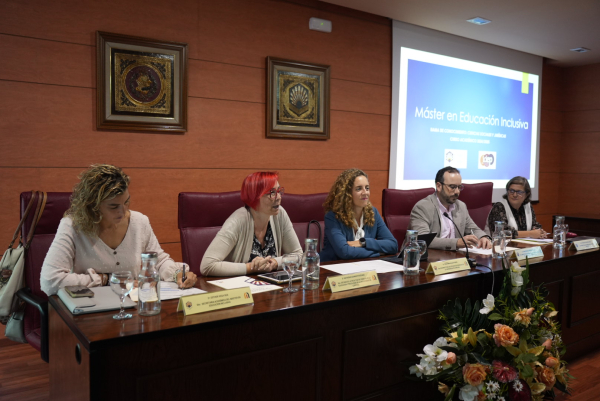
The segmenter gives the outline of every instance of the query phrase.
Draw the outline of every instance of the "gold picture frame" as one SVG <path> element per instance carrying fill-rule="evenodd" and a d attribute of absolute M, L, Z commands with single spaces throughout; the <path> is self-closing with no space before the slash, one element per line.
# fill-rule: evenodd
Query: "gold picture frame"
<path fill-rule="evenodd" d="M 181 132 L 187 132 L 187 44 L 183 43 L 160 41 L 153 39 L 97 31 L 97 100 L 96 127 L 100 130 L 127 130 Z"/>
<path fill-rule="evenodd" d="M 313 64 L 271 57 L 267 57 L 267 109 L 266 138 L 275 138 L 305 139 L 326 140 L 330 138 L 330 93 L 329 89 L 330 73 L 330 66 L 325 65 Z"/>

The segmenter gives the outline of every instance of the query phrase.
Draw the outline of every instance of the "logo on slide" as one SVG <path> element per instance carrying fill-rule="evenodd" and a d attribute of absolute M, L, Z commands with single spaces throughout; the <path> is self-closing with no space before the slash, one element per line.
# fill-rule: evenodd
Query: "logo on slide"
<path fill-rule="evenodd" d="M 457 168 L 467 168 L 467 157 L 468 153 L 467 150 L 461 149 L 444 149 L 444 167 L 451 166 Z"/>
<path fill-rule="evenodd" d="M 478 168 L 481 169 L 496 169 L 496 152 L 488 151 L 480 151 L 479 154 L 479 163 Z"/>

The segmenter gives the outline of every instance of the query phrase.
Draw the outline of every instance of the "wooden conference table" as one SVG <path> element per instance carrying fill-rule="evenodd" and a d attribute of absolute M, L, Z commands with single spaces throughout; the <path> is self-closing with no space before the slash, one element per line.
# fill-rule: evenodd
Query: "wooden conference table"
<path fill-rule="evenodd" d="M 111 319 L 114 312 L 73 316 L 56 296 L 50 297 L 50 376 L 51 398 L 58 400 L 165 400 L 169 399 L 238 400 L 287 400 L 430 399 L 440 393 L 429 385 L 406 380 L 407 366 L 402 362 L 414 360 L 416 354 L 441 335 L 437 309 L 455 298 L 483 298 L 490 290 L 493 276 L 484 268 L 439 276 L 422 274 L 407 278 L 399 273 L 379 274 L 380 285 L 333 294 L 321 289 L 327 276 L 335 273 L 321 269 L 320 289 L 289 294 L 278 291 L 255 294 L 255 304 L 185 317 L 176 311 L 177 300 L 164 301 L 161 314 L 153 317 L 137 316 L 122 322 Z M 558 309 L 565 342 L 568 346 L 567 359 L 582 355 L 589 350 L 600 346 L 600 251 L 580 252 L 553 250 L 551 245 L 544 247 L 544 261 L 530 265 L 533 283 L 546 283 L 552 300 Z M 478 256 L 478 262 L 493 267 L 497 290 L 503 273 L 500 264 L 488 257 Z M 429 261 L 452 259 L 464 255 L 459 253 L 429 250 Z M 209 291 L 220 290 L 207 282 L 212 279 L 200 278 L 197 287 Z"/>

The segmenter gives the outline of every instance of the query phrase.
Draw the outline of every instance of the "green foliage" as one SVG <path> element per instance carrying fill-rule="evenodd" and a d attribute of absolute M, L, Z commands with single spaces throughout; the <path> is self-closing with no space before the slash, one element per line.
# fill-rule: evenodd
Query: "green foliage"
<path fill-rule="evenodd" d="M 455 302 L 450 301 L 440 309 L 440 319 L 444 320 L 445 324 L 442 329 L 449 334 L 456 331 L 464 332 L 470 328 L 474 331 L 489 328 L 490 324 L 487 319 L 486 315 L 482 315 L 479 311 L 482 307 L 481 301 L 477 300 L 472 307 L 470 298 L 465 303 L 464 309 L 459 298 L 456 298 Z M 458 336 L 462 338 L 462 333 Z"/>

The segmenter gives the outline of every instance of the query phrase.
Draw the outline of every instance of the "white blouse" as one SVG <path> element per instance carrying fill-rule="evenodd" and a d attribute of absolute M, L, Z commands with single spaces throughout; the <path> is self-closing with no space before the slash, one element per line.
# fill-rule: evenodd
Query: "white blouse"
<path fill-rule="evenodd" d="M 157 268 L 162 281 L 174 281 L 174 275 L 182 266 L 171 259 L 169 255 L 162 250 L 152 229 L 148 217 L 138 212 L 130 211 L 130 221 L 125 237 L 121 243 L 116 249 L 112 249 L 96 236 L 91 237 L 76 230 L 70 217 L 62 218 L 55 237 L 50 247 L 43 264 L 40 277 L 41 289 L 48 295 L 56 294 L 60 287 L 75 285 L 81 285 L 92 287 L 100 285 L 101 279 L 97 273 L 109 273 L 126 270 L 131 271 L 136 279 L 141 267 L 141 253 L 146 252 L 158 252 L 158 258 Z"/>

